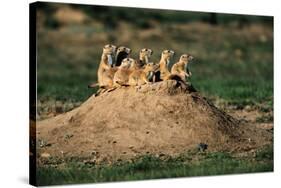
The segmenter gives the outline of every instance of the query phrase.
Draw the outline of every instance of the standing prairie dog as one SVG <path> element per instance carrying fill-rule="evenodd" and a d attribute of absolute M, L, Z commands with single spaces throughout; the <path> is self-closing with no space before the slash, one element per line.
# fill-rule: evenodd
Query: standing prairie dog
<path fill-rule="evenodd" d="M 169 65 L 172 57 L 174 56 L 174 51 L 170 50 L 164 50 L 161 55 L 161 58 L 159 63 L 160 67 L 160 71 L 157 73 L 156 74 L 156 78 L 154 78 L 154 80 L 156 79 L 157 81 L 161 80 L 165 80 L 170 74 L 170 72 L 168 68 Z"/>
<path fill-rule="evenodd" d="M 116 57 L 115 61 L 114 66 L 120 66 L 122 62 L 122 60 L 129 57 L 132 51 L 130 48 L 123 46 L 121 46 L 117 48 L 116 53 Z"/>
<path fill-rule="evenodd" d="M 143 48 L 140 52 L 139 55 L 139 59 L 140 60 L 136 61 L 136 68 L 143 68 L 145 64 L 149 63 L 150 61 L 150 59 L 153 53 L 153 50 L 147 48 Z"/>
<path fill-rule="evenodd" d="M 113 77 L 116 70 L 115 71 L 113 67 L 112 69 L 113 63 L 113 59 L 115 55 L 116 47 L 116 46 L 109 44 L 104 46 L 103 51 L 101 58 L 100 64 L 98 70 L 98 85 L 101 87 L 99 88 L 110 87 L 113 85 Z"/>
<path fill-rule="evenodd" d="M 156 70 L 157 71 L 159 68 L 159 64 L 155 64 L 152 62 L 150 62 L 146 64 L 143 69 L 137 69 L 132 72 L 129 77 L 129 85 L 134 86 L 139 86 L 144 84 L 149 83 L 150 76 L 151 78 Z"/>
<path fill-rule="evenodd" d="M 135 64 L 135 60 L 131 58 L 124 58 L 121 64 L 118 68 L 115 74 L 114 73 L 113 84 L 115 87 L 122 86 L 128 86 L 129 79 L 129 75 L 134 71 L 133 65 Z"/>
<path fill-rule="evenodd" d="M 178 62 L 173 65 L 171 69 L 171 73 L 176 75 L 180 76 L 183 81 L 187 81 L 185 80 L 192 75 L 188 68 L 188 64 L 194 59 L 194 57 L 188 54 L 182 54 Z"/>

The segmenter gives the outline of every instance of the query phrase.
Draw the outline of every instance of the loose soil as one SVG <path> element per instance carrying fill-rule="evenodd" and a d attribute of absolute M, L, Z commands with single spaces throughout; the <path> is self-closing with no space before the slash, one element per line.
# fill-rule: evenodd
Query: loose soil
<path fill-rule="evenodd" d="M 148 84 L 138 88 L 132 87 L 122 87 L 109 92 L 105 92 L 97 96 L 93 95 L 79 107 L 69 112 L 36 123 L 37 158 L 42 159 L 52 157 L 87 157 L 92 158 L 96 163 L 105 162 L 112 162 L 120 160 L 126 160 L 138 156 L 150 154 L 155 155 L 165 155 L 174 156 L 180 154 L 189 150 L 196 149 L 200 143 L 204 143 L 208 145 L 207 151 L 245 152 L 254 150 L 268 144 L 272 144 L 272 132 L 265 128 L 260 128 L 247 121 L 242 121 L 233 117 L 218 109 L 207 99 L 203 97 L 192 89 L 173 80 L 169 80 L 152 84 Z"/>

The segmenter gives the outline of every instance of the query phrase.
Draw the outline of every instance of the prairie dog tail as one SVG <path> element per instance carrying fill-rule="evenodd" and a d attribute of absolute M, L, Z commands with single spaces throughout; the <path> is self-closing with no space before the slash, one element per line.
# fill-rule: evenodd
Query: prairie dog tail
<path fill-rule="evenodd" d="M 99 83 L 91 83 L 93 84 L 89 84 L 88 87 L 89 88 L 94 88 L 99 86 Z"/>
<path fill-rule="evenodd" d="M 167 78 L 167 80 L 176 80 L 178 84 L 180 84 L 182 88 L 184 88 L 190 91 L 191 92 L 197 92 L 197 91 L 193 86 L 191 83 L 185 81 L 185 79 L 181 76 L 177 74 L 170 74 Z"/>
<path fill-rule="evenodd" d="M 167 78 L 166 80 L 174 80 L 178 81 L 185 82 L 184 80 L 180 75 L 176 74 L 170 74 Z"/>
<path fill-rule="evenodd" d="M 88 85 L 88 88 L 94 88 L 99 86 L 100 89 L 106 89 L 111 88 L 111 87 L 103 85 L 99 85 L 99 83 L 95 83 Z"/>
<path fill-rule="evenodd" d="M 117 81 L 115 82 L 121 86 L 130 86 L 130 85 L 121 81 Z"/>

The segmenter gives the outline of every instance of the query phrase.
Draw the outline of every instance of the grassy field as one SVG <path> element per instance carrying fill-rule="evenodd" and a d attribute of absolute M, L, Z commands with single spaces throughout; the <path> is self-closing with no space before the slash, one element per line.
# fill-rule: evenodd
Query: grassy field
<path fill-rule="evenodd" d="M 39 168 L 37 173 L 38 183 L 40 185 L 70 184 L 77 183 L 100 182 L 123 181 L 151 179 L 168 178 L 183 177 L 196 176 L 219 175 L 244 173 L 265 172 L 273 172 L 273 151 L 271 147 L 267 147 L 257 152 L 253 157 L 249 157 L 249 155 L 242 157 L 233 156 L 227 153 L 215 152 L 217 153 L 203 153 L 191 152 L 185 153 L 177 157 L 171 158 L 170 157 L 163 159 L 153 156 L 143 156 L 135 159 L 129 162 L 121 162 L 110 165 L 100 166 L 93 164 L 84 163 L 78 159 L 67 162 L 63 167 L 55 166 Z"/>
<path fill-rule="evenodd" d="M 247 105 L 258 106 L 273 110 L 273 29 L 272 25 L 273 21 L 271 17 L 240 16 L 217 14 L 218 25 L 214 25 L 207 22 L 209 14 L 205 13 L 194 13 L 172 12 L 165 14 L 160 11 L 147 11 L 147 15 L 137 9 L 129 18 L 119 13 L 124 9 L 109 9 L 112 15 L 117 15 L 118 22 L 106 22 L 107 18 L 102 16 L 100 9 L 95 9 L 89 15 L 90 8 L 83 6 L 74 6 L 70 10 L 82 15 L 87 16 L 84 21 L 66 22 L 64 17 L 57 13 L 61 9 L 69 10 L 64 6 L 58 6 L 44 7 L 38 11 L 38 75 L 38 104 L 39 114 L 43 117 L 47 114 L 53 115 L 72 109 L 92 95 L 95 91 L 87 88 L 88 84 L 97 80 L 96 73 L 102 49 L 105 44 L 110 43 L 117 45 L 126 45 L 133 50 L 132 57 L 137 58 L 138 51 L 144 47 L 154 49 L 153 61 L 158 62 L 163 49 L 173 49 L 176 53 L 173 62 L 176 62 L 182 53 L 191 53 L 195 58 L 195 62 L 190 67 L 193 74 L 191 82 L 202 94 L 209 98 L 222 100 L 229 104 L 239 105 L 243 107 Z M 140 15 L 145 16 L 138 20 L 130 19 Z M 49 11 L 48 18 L 45 11 Z"/>
<path fill-rule="evenodd" d="M 227 107 L 232 106 L 242 109 L 248 106 L 255 110 L 265 112 L 264 118 L 261 118 L 257 121 L 273 123 L 273 117 L 266 114 L 273 111 L 273 17 L 238 16 L 217 14 L 217 23 L 210 22 L 210 13 L 197 13 L 171 12 L 164 14 L 160 11 L 142 11 L 136 10 L 122 15 L 122 9 L 107 9 L 106 14 L 101 13 L 106 9 L 98 9 L 75 5 L 69 6 L 56 4 L 51 6 L 42 5 L 37 13 L 38 47 L 37 81 L 38 93 L 38 119 L 44 119 L 70 110 L 78 106 L 97 90 L 88 89 L 87 85 L 97 80 L 96 73 L 102 49 L 105 44 L 110 43 L 128 46 L 133 50 L 132 57 L 137 58 L 138 51 L 144 47 L 153 49 L 154 53 L 152 60 L 158 62 L 163 49 L 173 49 L 176 53 L 173 62 L 176 62 L 182 53 L 191 53 L 195 58 L 195 62 L 189 67 L 193 74 L 190 80 L 200 93 L 215 102 L 219 101 Z M 85 164 L 80 161 L 70 162 L 61 167 L 47 166 L 38 168 L 38 181 L 39 185 L 133 180 L 159 178 L 213 175 L 273 171 L 273 159 L 272 148 L 263 150 L 251 157 L 236 157 L 226 153 L 203 153 L 189 154 L 173 159 L 164 160 L 149 156 L 137 159 L 133 163 L 123 162 L 107 166 L 98 166 Z M 59 11 L 64 9 L 71 12 L 72 21 L 67 20 L 68 16 L 64 16 Z M 115 15 L 113 19 L 109 19 L 107 15 Z"/>

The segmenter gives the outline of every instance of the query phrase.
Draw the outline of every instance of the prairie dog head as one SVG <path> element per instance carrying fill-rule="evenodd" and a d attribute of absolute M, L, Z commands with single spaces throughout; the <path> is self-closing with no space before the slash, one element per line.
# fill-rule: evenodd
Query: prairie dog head
<path fill-rule="evenodd" d="M 171 58 L 174 56 L 175 52 L 172 50 L 164 50 L 161 55 L 161 60 L 164 60 L 166 65 L 166 67 L 168 67 L 170 63 Z"/>
<path fill-rule="evenodd" d="M 128 69 L 132 67 L 135 63 L 135 60 L 131 58 L 126 58 L 124 59 L 123 59 L 121 63 L 120 68 Z"/>
<path fill-rule="evenodd" d="M 130 54 L 132 50 L 130 48 L 123 46 L 119 46 L 117 49 L 116 53 L 119 54 L 120 52 L 124 52 L 128 54 Z"/>
<path fill-rule="evenodd" d="M 124 58 L 128 58 L 132 50 L 130 48 L 123 46 L 119 46 L 116 51 L 116 53 L 115 66 L 120 66 L 122 62 L 122 61 Z"/>
<path fill-rule="evenodd" d="M 115 45 L 108 44 L 104 46 L 103 49 L 103 54 L 108 55 L 115 55 L 116 47 Z"/>
<path fill-rule="evenodd" d="M 175 52 L 172 50 L 164 50 L 161 55 L 161 58 L 165 60 L 169 60 L 174 56 Z"/>
<path fill-rule="evenodd" d="M 187 64 L 193 60 L 194 58 L 194 57 L 188 54 L 185 54 L 181 55 L 181 56 L 179 60 L 181 62 L 185 62 L 183 63 Z"/>
<path fill-rule="evenodd" d="M 150 72 L 156 72 L 160 67 L 160 65 L 158 64 L 152 63 L 154 62 L 150 62 L 146 64 L 145 67 L 145 71 Z"/>
<path fill-rule="evenodd" d="M 113 64 L 113 56 L 115 56 L 116 46 L 114 45 L 108 44 L 104 46 L 103 49 L 103 55 L 106 55 L 107 57 L 107 64 L 110 66 L 114 65 Z"/>
<path fill-rule="evenodd" d="M 148 63 L 150 58 L 151 58 L 152 54 L 153 54 L 153 50 L 147 48 L 143 48 L 140 52 L 139 55 L 139 59 L 143 61 L 145 61 L 145 63 Z"/>

